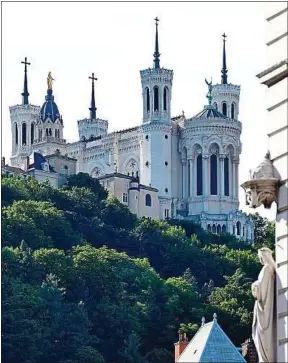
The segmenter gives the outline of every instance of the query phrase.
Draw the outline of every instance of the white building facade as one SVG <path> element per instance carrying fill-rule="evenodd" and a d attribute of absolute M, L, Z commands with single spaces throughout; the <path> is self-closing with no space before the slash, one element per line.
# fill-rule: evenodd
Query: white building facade
<path fill-rule="evenodd" d="M 226 62 L 225 33 L 223 37 L 223 63 L 221 83 L 214 85 L 207 82 L 209 88 L 208 103 L 200 113 L 188 119 L 183 115 L 171 118 L 171 109 L 173 78 L 174 74 L 172 70 L 161 68 L 158 37 L 158 19 L 156 18 L 155 50 L 154 54 L 153 67 L 140 71 L 143 103 L 143 121 L 139 126 L 116 132 L 108 133 L 108 121 L 97 118 L 94 89 L 94 74 L 92 74 L 92 88 L 90 117 L 78 121 L 79 142 L 67 143 L 63 137 L 64 123 L 53 95 L 52 80 L 48 75 L 48 90 L 42 107 L 30 105 L 28 100 L 27 63 L 25 58 L 25 72 L 23 98 L 22 104 L 10 107 L 12 133 L 12 151 L 11 162 L 12 166 L 22 167 L 24 160 L 33 150 L 45 155 L 61 155 L 76 159 L 76 172 L 86 172 L 100 180 L 103 185 L 114 175 L 121 179 L 119 175 L 126 176 L 131 188 L 135 188 L 133 177 L 141 187 L 141 201 L 137 204 L 152 208 L 153 204 L 146 206 L 146 193 L 155 198 L 155 189 L 158 193 L 157 210 L 158 218 L 184 218 L 199 222 L 203 228 L 215 233 L 228 232 L 246 240 L 253 241 L 254 226 L 252 218 L 239 211 L 238 180 L 239 157 L 241 153 L 241 144 L 240 140 L 242 125 L 238 118 L 239 110 L 240 86 L 228 83 Z M 139 211 L 138 215 L 154 216 L 154 213 Z"/>

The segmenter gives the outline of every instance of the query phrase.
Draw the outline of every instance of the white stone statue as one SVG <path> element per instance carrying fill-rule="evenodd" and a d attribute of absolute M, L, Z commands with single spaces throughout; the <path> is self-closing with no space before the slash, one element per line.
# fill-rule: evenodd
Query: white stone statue
<path fill-rule="evenodd" d="M 268 248 L 264 247 L 257 251 L 259 258 L 263 267 L 258 277 L 258 280 L 252 284 L 252 294 L 256 300 L 254 307 L 254 314 L 252 328 L 252 336 L 255 344 L 259 359 L 259 363 L 268 362 L 275 362 L 275 308 L 274 303 L 275 299 L 274 295 L 275 275 L 276 265 L 272 255 L 272 251 Z"/>

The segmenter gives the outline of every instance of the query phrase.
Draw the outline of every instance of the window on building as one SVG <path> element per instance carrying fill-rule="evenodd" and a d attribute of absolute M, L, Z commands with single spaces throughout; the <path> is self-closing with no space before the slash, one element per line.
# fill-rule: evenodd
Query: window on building
<path fill-rule="evenodd" d="M 214 109 L 215 107 L 218 111 L 218 106 L 216 102 L 213 103 Z"/>
<path fill-rule="evenodd" d="M 234 119 L 235 115 L 235 105 L 236 104 L 232 103 L 231 108 L 231 118 Z"/>
<path fill-rule="evenodd" d="M 225 196 L 229 196 L 229 159 L 227 156 L 224 160 L 224 194 Z"/>
<path fill-rule="evenodd" d="M 122 198 L 123 203 L 127 203 L 128 201 L 128 194 L 127 193 L 123 193 Z"/>
<path fill-rule="evenodd" d="M 52 136 L 52 130 L 53 129 L 49 128 L 49 135 Z"/>
<path fill-rule="evenodd" d="M 235 235 L 235 225 L 233 225 L 233 235 Z"/>
<path fill-rule="evenodd" d="M 210 157 L 210 194 L 213 195 L 217 195 L 217 156 L 214 154 L 213 153 Z"/>
<path fill-rule="evenodd" d="M 225 102 L 223 102 L 222 107 L 222 112 L 226 117 L 227 115 L 227 103 Z"/>
<path fill-rule="evenodd" d="M 164 87 L 163 98 L 163 110 L 166 111 L 167 111 L 168 94 L 168 88 L 166 87 Z"/>
<path fill-rule="evenodd" d="M 212 233 L 216 233 L 216 228 L 215 224 L 213 224 L 212 229 Z"/>
<path fill-rule="evenodd" d="M 242 236 L 245 236 L 245 228 L 243 226 Z"/>
<path fill-rule="evenodd" d="M 220 234 L 221 232 L 221 227 L 218 223 L 217 228 L 217 234 Z"/>
<path fill-rule="evenodd" d="M 39 139 L 41 142 L 42 138 L 42 129 L 40 129 L 39 132 Z"/>
<path fill-rule="evenodd" d="M 202 195 L 203 193 L 203 175 L 202 158 L 202 154 L 199 154 L 197 158 L 197 195 Z"/>
<path fill-rule="evenodd" d="M 22 145 L 26 145 L 27 143 L 27 130 L 26 123 L 23 123 L 22 126 Z"/>
<path fill-rule="evenodd" d="M 146 194 L 145 198 L 145 202 L 146 206 L 151 206 L 152 205 L 152 201 L 151 196 L 150 194 Z"/>
<path fill-rule="evenodd" d="M 34 142 L 34 133 L 35 127 L 33 122 L 31 125 L 31 144 L 35 143 Z"/>
<path fill-rule="evenodd" d="M 146 89 L 146 106 L 147 112 L 150 112 L 150 92 L 148 86 Z"/>
<path fill-rule="evenodd" d="M 48 129 L 46 127 L 46 136 L 48 136 Z"/>
<path fill-rule="evenodd" d="M 17 146 L 18 144 L 18 127 L 16 123 L 14 124 L 15 126 L 14 125 L 15 129 L 15 142 Z"/>
<path fill-rule="evenodd" d="M 154 94 L 154 111 L 158 111 L 159 109 L 159 89 L 156 85 L 153 90 Z"/>
<path fill-rule="evenodd" d="M 239 237 L 241 233 L 241 223 L 238 221 L 236 224 L 236 233 Z"/>
<path fill-rule="evenodd" d="M 224 224 L 222 227 L 222 233 L 226 233 L 226 226 Z"/>
<path fill-rule="evenodd" d="M 166 220 L 168 217 L 169 219 L 169 209 L 165 209 L 164 212 Z"/>
<path fill-rule="evenodd" d="M 212 225 L 208 224 L 207 229 L 210 233 L 211 231 L 211 226 Z"/>

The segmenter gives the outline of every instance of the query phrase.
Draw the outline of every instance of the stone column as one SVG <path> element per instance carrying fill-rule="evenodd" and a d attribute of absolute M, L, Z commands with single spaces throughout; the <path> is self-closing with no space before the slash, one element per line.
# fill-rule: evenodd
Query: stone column
<path fill-rule="evenodd" d="M 207 196 L 208 194 L 208 171 L 208 160 L 209 156 L 208 154 L 204 154 L 202 155 L 203 167 L 203 196 Z"/>
<path fill-rule="evenodd" d="M 224 196 L 224 184 L 225 180 L 224 167 L 224 161 L 225 155 L 221 155 L 219 156 L 219 160 L 220 168 L 219 166 L 220 176 L 220 183 L 219 187 L 220 193 L 218 193 L 222 196 Z"/>
<path fill-rule="evenodd" d="M 232 197 L 235 198 L 236 198 L 236 174 L 235 161 L 233 158 L 232 163 Z"/>
<path fill-rule="evenodd" d="M 187 187 L 186 189 L 187 181 L 187 160 L 182 160 L 182 197 L 185 198 L 187 197 L 187 191 L 186 193 Z"/>
<path fill-rule="evenodd" d="M 194 159 L 190 159 L 189 161 L 190 167 L 190 197 L 193 197 L 195 195 L 194 192 L 194 186 L 195 182 L 193 177 L 194 175 Z"/>
<path fill-rule="evenodd" d="M 239 172 L 238 168 L 239 164 L 239 160 L 237 160 L 239 159 L 235 160 L 235 196 L 237 199 L 238 201 L 239 197 Z"/>

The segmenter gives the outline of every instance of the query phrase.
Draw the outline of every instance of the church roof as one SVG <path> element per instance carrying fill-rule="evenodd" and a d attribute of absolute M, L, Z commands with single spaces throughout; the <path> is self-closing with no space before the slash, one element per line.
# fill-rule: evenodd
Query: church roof
<path fill-rule="evenodd" d="M 47 162 L 46 158 L 41 154 L 37 152 L 34 151 L 30 156 L 29 159 L 29 169 L 42 170 L 43 170 L 43 163 Z M 54 168 L 49 165 L 49 171 L 51 172 L 55 172 Z"/>
<path fill-rule="evenodd" d="M 240 362 L 238 363 L 246 362 L 245 360 L 219 325 L 215 317 L 212 322 L 203 325 L 198 331 L 177 360 L 177 363 L 193 363 L 204 362 L 209 363 L 214 362 L 225 363 Z"/>
<path fill-rule="evenodd" d="M 47 90 L 47 94 L 45 97 L 45 101 L 41 108 L 40 115 L 41 120 L 44 122 L 48 119 L 50 119 L 53 123 L 58 119 L 62 120 L 60 116 L 59 110 L 57 105 L 54 101 L 54 97 L 52 88 Z"/>
<path fill-rule="evenodd" d="M 211 105 L 208 105 L 204 107 L 204 109 L 193 117 L 192 118 L 192 119 L 213 118 L 227 118 L 225 115 L 218 111 L 215 107 Z"/>

